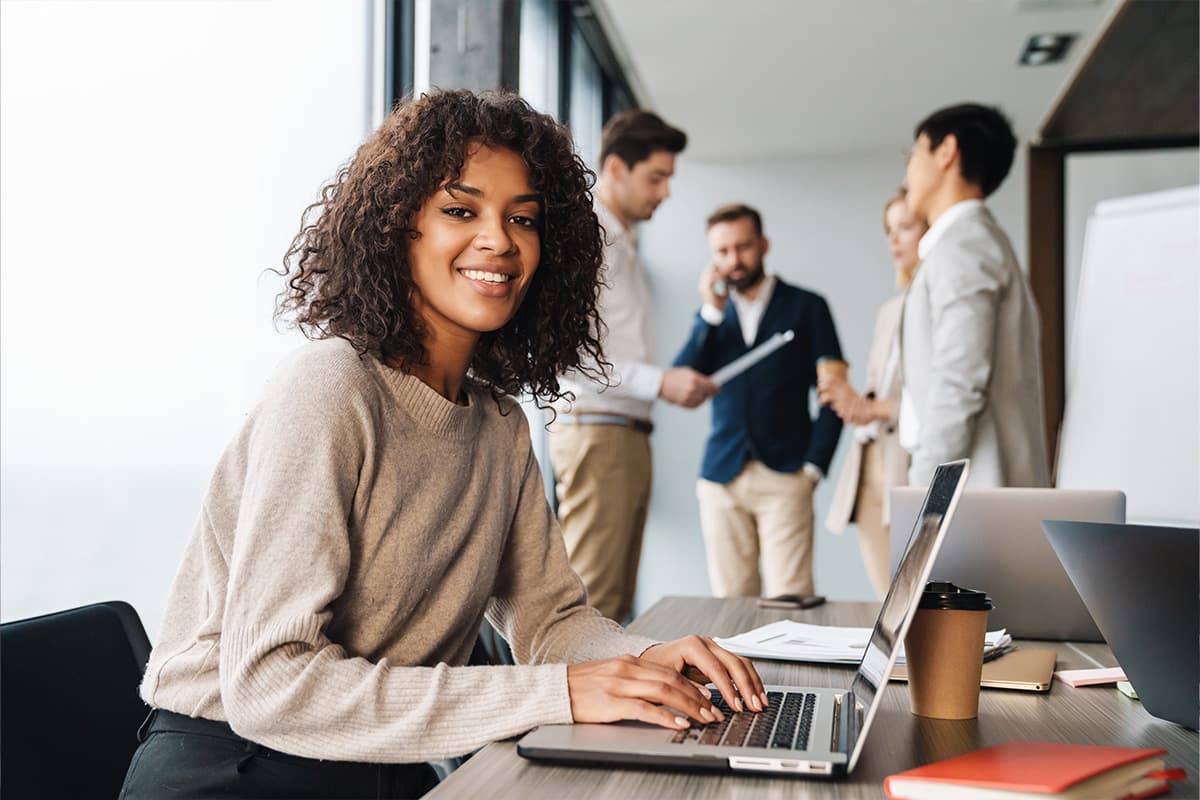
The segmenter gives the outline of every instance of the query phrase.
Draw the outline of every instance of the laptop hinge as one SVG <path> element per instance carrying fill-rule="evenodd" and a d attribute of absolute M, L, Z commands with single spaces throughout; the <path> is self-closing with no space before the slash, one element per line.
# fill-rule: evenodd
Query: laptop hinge
<path fill-rule="evenodd" d="M 848 692 L 834 697 L 834 717 L 830 745 L 830 751 L 850 754 L 854 746 L 858 735 L 858 722 L 860 718 L 854 711 L 858 705 L 852 692 Z"/>

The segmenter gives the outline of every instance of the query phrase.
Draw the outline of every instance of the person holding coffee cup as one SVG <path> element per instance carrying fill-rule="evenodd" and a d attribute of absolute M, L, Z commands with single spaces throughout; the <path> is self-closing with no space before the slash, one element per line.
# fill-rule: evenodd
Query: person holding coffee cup
<path fill-rule="evenodd" d="M 889 586 L 890 489 L 907 484 L 909 456 L 899 443 L 898 416 L 903 387 L 901 375 L 899 331 L 904 294 L 919 266 L 918 242 L 928 228 L 908 211 L 903 189 L 888 199 L 883 209 L 883 225 L 895 272 L 897 293 L 880 306 L 866 370 L 865 392 L 861 395 L 848 383 L 844 370 L 818 377 L 818 397 L 854 428 L 826 520 L 826 528 L 840 535 L 851 522 L 856 523 L 863 562 L 874 590 L 881 599 Z"/>
<path fill-rule="evenodd" d="M 712 400 L 713 429 L 707 441 L 697 493 L 711 585 L 715 596 L 792 596 L 800 608 L 813 601 L 813 493 L 828 469 L 843 425 L 831 408 L 821 408 L 814 420 L 807 410 L 819 371 L 846 371 L 837 334 L 826 300 L 812 292 L 792 285 L 765 270 L 764 259 L 769 247 L 758 211 L 746 205 L 729 205 L 716 210 L 706 222 L 712 262 L 701 275 L 700 290 L 703 301 L 690 335 L 674 362 L 709 375 L 779 332 L 793 331 L 793 339 L 727 383 Z"/>

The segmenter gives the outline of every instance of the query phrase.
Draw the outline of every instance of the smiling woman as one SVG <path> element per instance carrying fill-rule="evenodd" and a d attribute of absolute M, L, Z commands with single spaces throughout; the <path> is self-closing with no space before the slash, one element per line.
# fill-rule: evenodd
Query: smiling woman
<path fill-rule="evenodd" d="M 567 130 L 513 96 L 440 91 L 396 109 L 327 188 L 289 250 L 279 311 L 314 339 L 283 362 L 217 466 L 173 585 L 140 692 L 153 710 L 121 797 L 405 797 L 419 795 L 436 780 L 428 761 L 459 755 L 541 724 L 635 719 L 677 729 L 721 718 L 702 682 L 712 681 L 735 709 L 761 710 L 767 699 L 750 663 L 697 636 L 663 644 L 630 635 L 589 606 L 545 497 L 525 418 L 510 395 L 523 390 L 544 398 L 559 396 L 556 374 L 602 354 L 595 338 L 601 238 L 589 191 L 591 175 L 575 155 Z M 466 667 L 484 616 L 509 642 L 519 666 Z"/>
<path fill-rule="evenodd" d="M 505 302 L 479 307 L 470 369 L 473 379 L 499 393 L 515 395 L 524 390 L 546 401 L 560 397 L 557 374 L 593 363 L 601 348 L 593 333 L 602 244 L 589 193 L 594 178 L 573 151 L 566 129 L 537 113 L 515 95 L 474 96 L 464 92 L 442 92 L 399 107 L 361 147 L 355 159 L 323 190 L 322 199 L 308 210 L 320 215 L 301 229 L 287 255 L 288 290 L 280 301 L 280 316 L 291 316 L 307 335 L 344 337 L 361 353 L 373 352 L 400 370 L 424 364 L 430 355 L 424 338 L 440 333 L 418 309 L 433 301 L 430 294 L 447 303 L 451 280 L 483 282 L 460 275 L 462 267 L 486 272 L 502 261 L 517 279 L 517 286 L 496 296 Z M 461 249 L 483 227 L 484 246 L 476 254 Z M 445 284 L 434 279 L 432 261 L 443 260 Z M 432 281 L 418 290 L 418 272 Z M 527 274 L 515 276 L 519 261 Z"/>

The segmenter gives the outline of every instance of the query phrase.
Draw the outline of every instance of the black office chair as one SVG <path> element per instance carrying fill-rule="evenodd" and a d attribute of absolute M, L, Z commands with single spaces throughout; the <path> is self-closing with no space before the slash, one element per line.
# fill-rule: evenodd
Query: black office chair
<path fill-rule="evenodd" d="M 117 798 L 137 742 L 137 731 L 149 711 L 137 692 L 150 651 L 149 640 L 135 610 L 127 603 L 116 601 L 91 605 L 0 625 L 0 794 L 5 798 Z"/>

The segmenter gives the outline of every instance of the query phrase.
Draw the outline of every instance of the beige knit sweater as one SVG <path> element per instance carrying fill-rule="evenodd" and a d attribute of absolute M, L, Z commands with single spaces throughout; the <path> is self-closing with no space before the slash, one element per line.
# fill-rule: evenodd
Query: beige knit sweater
<path fill-rule="evenodd" d="M 523 412 L 509 399 L 498 405 L 486 392 L 468 385 L 469 406 L 451 404 L 419 380 L 359 355 L 341 339 L 306 344 L 282 364 L 217 466 L 174 584 L 140 692 L 150 706 L 228 723 L 239 735 L 265 746 L 304 757 L 367 762 L 414 762 L 458 755 L 541 724 L 571 722 L 565 664 L 643 651 L 653 641 L 630 635 L 586 605 L 583 584 L 569 567 L 560 532 L 547 504 Z M 484 614 L 508 640 L 521 667 L 465 667 Z"/>

